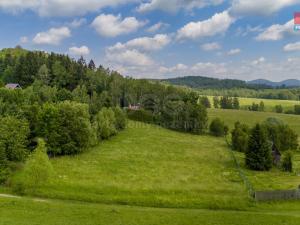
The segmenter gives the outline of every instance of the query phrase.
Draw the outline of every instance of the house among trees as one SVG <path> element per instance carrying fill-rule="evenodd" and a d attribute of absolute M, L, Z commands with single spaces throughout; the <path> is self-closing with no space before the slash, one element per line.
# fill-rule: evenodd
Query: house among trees
<path fill-rule="evenodd" d="M 281 154 L 279 150 L 277 148 L 275 144 L 272 145 L 272 150 L 273 164 L 277 166 L 279 166 L 281 161 Z"/>
<path fill-rule="evenodd" d="M 131 105 L 131 103 L 128 107 L 128 109 L 133 110 L 140 110 L 141 108 L 140 104 L 135 105 Z"/>
<path fill-rule="evenodd" d="M 22 89 L 20 85 L 17 83 L 9 83 L 5 85 L 5 88 L 10 89 Z"/>

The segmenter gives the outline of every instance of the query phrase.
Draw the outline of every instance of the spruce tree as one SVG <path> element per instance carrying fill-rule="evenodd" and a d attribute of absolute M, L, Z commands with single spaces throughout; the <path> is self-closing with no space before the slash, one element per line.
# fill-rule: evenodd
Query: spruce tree
<path fill-rule="evenodd" d="M 268 140 L 267 133 L 266 129 L 262 126 L 258 124 L 252 129 L 251 134 L 249 139 L 248 148 L 246 152 L 246 164 L 249 169 L 261 171 L 265 171 L 269 170 L 272 166 L 271 144 Z"/>

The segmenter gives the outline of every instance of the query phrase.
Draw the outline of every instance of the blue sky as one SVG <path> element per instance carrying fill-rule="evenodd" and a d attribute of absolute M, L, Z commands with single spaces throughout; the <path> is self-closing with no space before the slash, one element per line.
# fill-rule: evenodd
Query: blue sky
<path fill-rule="evenodd" d="M 123 75 L 141 78 L 164 78 L 182 76 L 207 76 L 221 78 L 232 78 L 248 80 L 262 78 L 276 81 L 293 78 L 300 79 L 300 31 L 294 31 L 293 14 L 300 11 L 300 0 L 84 0 L 0 0 L 0 48 L 13 47 L 19 44 L 26 49 L 50 51 L 68 54 L 72 57 L 77 58 L 82 55 L 88 60 L 92 58 L 97 63 L 118 71 Z"/>

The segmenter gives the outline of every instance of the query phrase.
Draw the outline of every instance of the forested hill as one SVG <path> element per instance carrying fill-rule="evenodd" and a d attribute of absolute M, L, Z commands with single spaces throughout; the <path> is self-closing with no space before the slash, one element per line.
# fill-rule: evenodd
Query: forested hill
<path fill-rule="evenodd" d="M 247 82 L 245 81 L 233 79 L 220 79 L 198 76 L 185 76 L 187 77 L 182 77 L 166 79 L 161 80 L 161 81 L 169 83 L 175 85 L 185 86 L 193 88 L 199 88 L 220 89 L 243 88 L 257 89 L 264 88 L 283 88 L 281 87 L 287 88 L 300 87 L 300 80 L 293 79 L 281 81 L 282 82 L 274 82 L 267 80 L 260 79 Z"/>
<path fill-rule="evenodd" d="M 232 79 L 219 79 L 206 77 L 198 76 L 185 76 L 187 77 L 182 77 L 166 79 L 160 80 L 174 85 L 178 85 L 185 86 L 193 88 L 218 88 L 216 89 L 222 88 L 226 89 L 233 88 L 248 88 L 249 86 L 245 81 Z"/>

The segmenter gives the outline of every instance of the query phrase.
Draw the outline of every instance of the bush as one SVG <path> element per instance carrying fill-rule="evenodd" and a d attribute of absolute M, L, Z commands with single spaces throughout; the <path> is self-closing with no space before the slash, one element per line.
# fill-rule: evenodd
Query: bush
<path fill-rule="evenodd" d="M 21 173 L 18 178 L 13 184 L 15 188 L 13 188 L 19 192 L 35 192 L 37 188 L 49 181 L 50 178 L 53 173 L 53 169 L 47 154 L 45 143 L 42 139 L 39 139 L 37 148 L 34 151 L 30 156 L 26 162 L 22 172 Z"/>
<path fill-rule="evenodd" d="M 228 127 L 225 125 L 223 124 L 225 123 L 218 118 L 215 118 L 211 123 L 209 127 L 210 133 L 214 136 L 221 137 L 227 134 L 228 131 Z"/>
<path fill-rule="evenodd" d="M 1 145 L 0 148 L 0 184 L 6 183 L 5 182 L 7 179 L 9 175 L 9 172 L 8 163 L 5 150 L 4 146 Z"/>
<path fill-rule="evenodd" d="M 117 133 L 116 124 L 116 120 L 115 115 L 112 109 L 110 108 L 102 108 L 102 110 L 98 112 L 94 119 L 93 126 L 96 132 L 97 137 L 99 140 L 103 139 L 107 139 Z"/>
<path fill-rule="evenodd" d="M 275 112 L 278 113 L 283 113 L 283 109 L 282 105 L 276 105 L 275 108 Z"/>
<path fill-rule="evenodd" d="M 236 124 L 235 122 L 235 127 L 233 131 L 231 132 L 232 142 L 232 146 L 233 150 L 239 151 L 242 152 L 246 152 L 248 146 L 249 134 L 249 129 L 247 125 L 237 122 Z"/>
<path fill-rule="evenodd" d="M 124 111 L 119 107 L 114 107 L 113 109 L 116 121 L 115 119 L 115 126 L 117 130 L 121 130 L 125 129 L 127 121 L 126 115 Z"/>
<path fill-rule="evenodd" d="M 282 167 L 283 171 L 290 172 L 294 171 L 293 170 L 292 154 L 292 152 L 290 151 L 286 151 L 288 152 L 285 152 L 284 156 L 283 154 Z"/>

